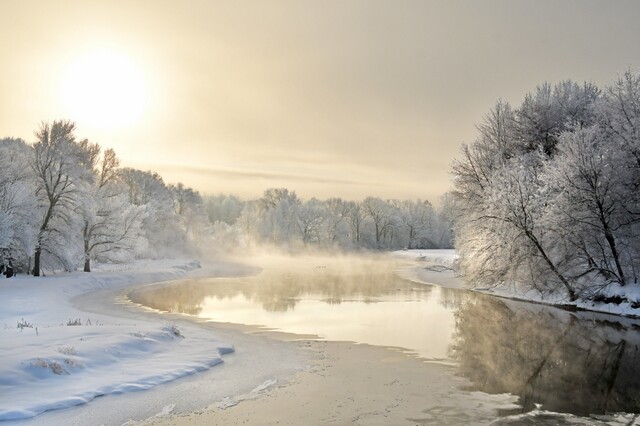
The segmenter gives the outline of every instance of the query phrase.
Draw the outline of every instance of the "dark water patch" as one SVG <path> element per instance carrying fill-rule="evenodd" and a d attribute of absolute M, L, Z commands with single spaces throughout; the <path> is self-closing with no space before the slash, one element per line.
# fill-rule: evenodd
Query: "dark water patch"
<path fill-rule="evenodd" d="M 475 389 L 491 393 L 507 392 L 519 396 L 523 410 L 528 411 L 540 403 L 546 410 L 583 415 L 611 412 L 640 412 L 640 337 L 633 322 L 616 320 L 609 316 L 585 312 L 569 313 L 557 309 L 537 307 L 510 303 L 488 297 L 477 297 L 462 303 L 456 314 L 456 333 L 451 346 L 451 356 L 460 362 L 460 372 L 472 381 Z"/>

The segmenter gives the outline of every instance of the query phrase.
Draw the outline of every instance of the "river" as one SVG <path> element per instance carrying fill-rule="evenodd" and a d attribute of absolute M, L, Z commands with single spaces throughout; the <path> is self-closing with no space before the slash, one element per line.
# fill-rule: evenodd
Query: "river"
<path fill-rule="evenodd" d="M 189 279 L 174 283 L 144 287 L 131 292 L 129 296 L 132 301 L 160 311 L 185 314 L 216 322 L 247 324 L 328 340 L 343 341 L 398 348 L 427 361 L 453 365 L 457 373 L 471 381 L 473 389 L 492 394 L 507 393 L 518 396 L 523 412 L 531 411 L 539 403 L 546 410 L 583 416 L 613 412 L 640 413 L 640 322 L 632 319 L 586 312 L 571 312 L 547 306 L 500 299 L 463 290 L 415 283 L 402 278 L 396 273 L 401 264 L 387 256 L 339 256 L 335 257 L 303 256 L 270 264 L 254 277 Z"/>

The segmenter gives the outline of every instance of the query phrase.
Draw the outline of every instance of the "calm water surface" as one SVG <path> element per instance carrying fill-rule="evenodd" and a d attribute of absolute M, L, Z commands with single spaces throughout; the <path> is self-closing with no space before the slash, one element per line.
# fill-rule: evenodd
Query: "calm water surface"
<path fill-rule="evenodd" d="M 402 348 L 426 359 L 456 363 L 459 373 L 471 379 L 475 389 L 491 393 L 508 392 L 519 396 L 524 411 L 532 409 L 535 403 L 541 403 L 546 410 L 586 415 L 608 412 L 640 412 L 640 322 L 618 317 L 587 313 L 572 313 L 544 306 L 496 299 L 463 291 L 413 283 L 398 277 L 394 272 L 397 264 L 385 257 L 369 258 L 351 256 L 343 258 L 303 257 L 274 263 L 255 277 L 226 279 L 194 279 L 168 285 L 146 287 L 130 293 L 130 300 L 162 311 L 189 314 L 213 321 L 257 325 L 299 334 L 312 334 L 328 340 L 346 341 Z"/>

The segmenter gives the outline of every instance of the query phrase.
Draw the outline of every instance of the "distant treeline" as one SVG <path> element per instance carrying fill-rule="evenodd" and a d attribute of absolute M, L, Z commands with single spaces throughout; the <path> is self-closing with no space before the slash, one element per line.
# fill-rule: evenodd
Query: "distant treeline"
<path fill-rule="evenodd" d="M 478 137 L 469 145 L 464 145 L 459 159 L 454 163 L 455 245 L 459 252 L 461 272 L 474 284 L 484 286 L 506 283 L 520 283 L 545 293 L 565 294 L 569 300 L 583 299 L 638 303 L 630 294 L 629 287 L 637 288 L 640 272 L 640 74 L 627 72 L 603 90 L 590 83 L 580 85 L 567 80 L 554 86 L 545 83 L 527 95 L 517 108 L 499 100 L 478 127 Z"/>
<path fill-rule="evenodd" d="M 209 220 L 214 226 L 213 234 L 218 242 L 231 246 L 258 244 L 267 244 L 294 249 L 301 246 L 310 245 L 321 248 L 356 249 L 451 248 L 451 226 L 448 197 L 444 196 L 442 207 L 436 211 L 429 201 L 387 200 L 369 196 L 362 201 L 347 201 L 340 198 L 301 200 L 295 193 L 283 188 L 265 190 L 263 197 L 255 200 L 241 201 L 238 197 L 221 195 L 207 198 L 205 205 Z"/>
<path fill-rule="evenodd" d="M 159 258 L 177 255 L 195 255 L 202 250 L 225 250 L 265 243 L 294 250 L 304 246 L 349 249 L 433 248 L 451 246 L 451 224 L 446 215 L 436 212 L 429 202 L 385 200 L 370 197 L 361 202 L 346 201 L 336 198 L 323 201 L 301 199 L 287 189 L 269 189 L 257 200 L 244 201 L 235 196 L 204 196 L 180 183 L 167 185 L 157 173 L 121 167 L 115 151 L 77 137 L 74 122 L 62 120 L 40 124 L 33 144 L 12 137 L 0 140 L 0 261 L 11 261 L 16 271 L 38 275 L 45 271 L 83 269 L 90 272 L 92 262 L 125 262 L 137 258 Z"/>

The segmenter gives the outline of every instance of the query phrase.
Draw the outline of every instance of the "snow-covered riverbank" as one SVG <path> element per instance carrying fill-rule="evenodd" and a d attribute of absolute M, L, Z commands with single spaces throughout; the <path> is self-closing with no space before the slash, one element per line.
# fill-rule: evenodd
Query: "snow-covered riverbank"
<path fill-rule="evenodd" d="M 87 418 L 100 423 L 121 424 L 132 418 L 144 419 L 157 413 L 174 411 L 189 410 L 217 401 L 231 401 L 237 396 L 260 392 L 265 385 L 275 383 L 283 377 L 306 366 L 308 361 L 284 342 L 275 342 L 259 336 L 246 336 L 235 330 L 216 330 L 208 326 L 170 316 L 133 311 L 118 305 L 115 299 L 131 286 L 175 280 L 204 273 L 213 276 L 244 275 L 255 272 L 254 268 L 222 263 L 207 271 L 197 270 L 198 262 L 165 260 L 128 265 L 125 270 L 96 272 L 89 274 L 80 272 L 36 278 L 22 275 L 9 279 L 0 279 L 0 296 L 3 302 L 0 320 L 0 420 L 27 420 L 27 424 L 83 424 Z M 218 382 L 175 381 L 175 379 L 212 369 Z M 117 411 L 103 399 L 92 401 L 100 395 L 129 395 Z M 237 361 L 234 350 L 239 346 L 244 353 L 243 360 Z M 93 403 L 72 410 L 50 411 L 89 403 Z M 201 393 L 190 395 L 184 389 L 196 389 Z M 130 392 L 154 387 L 154 392 Z M 224 362 L 231 362 L 233 367 L 225 366 Z M 208 377 L 201 373 L 197 377 Z"/>
<path fill-rule="evenodd" d="M 633 307 L 631 303 L 625 302 L 619 304 L 588 301 L 582 301 L 570 302 L 564 295 L 544 295 L 534 289 L 525 289 L 513 284 L 506 283 L 489 288 L 469 288 L 462 278 L 455 273 L 455 261 L 457 257 L 455 250 L 404 250 L 391 253 L 396 257 L 409 262 L 407 267 L 399 269 L 398 273 L 405 278 L 415 282 L 438 285 L 444 287 L 469 290 L 504 298 L 568 308 L 572 308 L 623 316 L 640 317 L 640 307 Z M 630 300 L 640 300 L 640 292 L 637 290 L 611 286 L 607 294 L 612 297 L 623 296 Z"/>
<path fill-rule="evenodd" d="M 85 403 L 99 396 L 145 389 L 206 369 L 223 362 L 223 356 L 235 350 L 232 345 L 221 341 L 211 334 L 197 327 L 182 329 L 173 324 L 144 321 L 129 321 L 101 315 L 89 314 L 73 306 L 71 301 L 75 296 L 100 289 L 116 289 L 136 284 L 171 280 L 184 277 L 188 271 L 197 267 L 197 262 L 179 261 L 168 264 L 164 261 L 135 266 L 136 271 L 120 272 L 75 273 L 36 278 L 24 275 L 0 280 L 0 292 L 3 302 L 3 308 L 0 314 L 0 356 L 3 361 L 0 365 L 0 420 L 28 418 L 46 411 Z"/>

